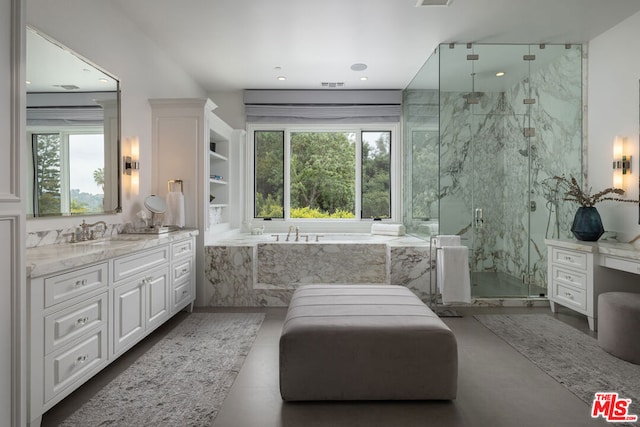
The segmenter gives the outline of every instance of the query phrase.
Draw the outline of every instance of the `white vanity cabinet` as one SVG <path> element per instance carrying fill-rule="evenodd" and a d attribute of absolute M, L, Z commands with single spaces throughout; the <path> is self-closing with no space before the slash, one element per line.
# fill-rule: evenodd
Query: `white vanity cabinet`
<path fill-rule="evenodd" d="M 113 274 L 114 278 L 112 299 L 113 315 L 113 341 L 112 355 L 118 356 L 136 343 L 156 327 L 169 318 L 170 309 L 169 296 L 170 285 L 169 272 L 169 246 L 163 246 L 118 258 L 113 261 Z"/>
<path fill-rule="evenodd" d="M 108 364 L 108 262 L 102 262 L 74 270 L 31 279 L 29 286 L 29 311 L 30 315 L 29 330 L 30 343 L 29 384 L 30 415 L 40 415 Z"/>
<path fill-rule="evenodd" d="M 189 306 L 190 312 L 193 307 L 193 303 L 195 299 L 195 285 L 196 281 L 195 262 L 196 251 L 195 250 L 195 237 L 189 239 L 172 243 L 171 248 L 171 314 L 175 313 Z"/>
<path fill-rule="evenodd" d="M 601 293 L 613 291 L 623 291 L 640 292 L 640 261 L 632 260 L 603 253 L 608 251 L 607 244 L 600 244 L 596 242 L 582 242 L 570 240 L 561 240 L 547 239 L 548 257 L 548 296 L 552 312 L 557 312 L 556 303 L 587 316 L 590 330 L 597 330 L 597 307 L 598 297 Z"/>
<path fill-rule="evenodd" d="M 185 230 L 163 237 L 141 237 L 112 250 L 97 251 L 81 244 L 37 249 L 30 252 L 33 262 L 28 288 L 28 338 L 29 365 L 28 370 L 28 419 L 30 425 L 40 425 L 42 414 L 61 400 L 179 311 L 191 307 L 195 298 L 195 242 L 196 230 Z"/>

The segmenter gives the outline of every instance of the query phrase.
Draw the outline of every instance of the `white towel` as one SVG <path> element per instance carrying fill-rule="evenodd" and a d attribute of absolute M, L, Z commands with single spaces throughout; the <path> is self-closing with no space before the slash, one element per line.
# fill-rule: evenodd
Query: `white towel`
<path fill-rule="evenodd" d="M 185 205 L 184 194 L 179 191 L 173 191 L 168 193 L 166 197 L 167 207 L 167 211 L 165 214 L 165 218 L 164 225 L 172 225 L 180 227 L 184 227 L 185 223 Z"/>
<path fill-rule="evenodd" d="M 405 228 L 403 224 L 383 223 L 374 222 L 371 227 L 371 235 L 376 235 L 401 236 L 405 234 Z"/>
<path fill-rule="evenodd" d="M 438 235 L 440 236 L 436 236 L 436 248 L 440 248 L 444 246 L 460 246 L 461 244 L 461 239 L 459 235 Z"/>
<path fill-rule="evenodd" d="M 471 303 L 470 278 L 468 260 L 468 248 L 465 246 L 442 246 L 438 254 L 437 259 L 438 263 L 437 268 L 438 287 L 442 295 L 442 300 L 443 304 L 462 303 Z"/>

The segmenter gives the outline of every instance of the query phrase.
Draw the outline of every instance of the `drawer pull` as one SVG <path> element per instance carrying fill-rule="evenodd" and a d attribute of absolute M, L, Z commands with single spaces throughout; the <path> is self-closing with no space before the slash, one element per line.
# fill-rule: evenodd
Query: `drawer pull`
<path fill-rule="evenodd" d="M 89 320 L 89 318 L 85 316 L 86 317 L 78 318 L 77 321 L 77 325 L 80 326 L 84 326 Z"/>
<path fill-rule="evenodd" d="M 569 262 L 573 262 L 573 260 L 571 256 L 565 256 L 564 259 Z"/>
<path fill-rule="evenodd" d="M 573 277 L 570 275 L 565 275 L 565 279 L 570 282 L 573 282 Z"/>
<path fill-rule="evenodd" d="M 180 252 L 184 252 L 187 251 L 187 247 L 182 247 L 180 250 Z"/>
<path fill-rule="evenodd" d="M 76 363 L 80 364 L 84 363 L 89 359 L 89 355 L 85 354 L 78 356 L 76 360 Z"/>
<path fill-rule="evenodd" d="M 568 298 L 573 300 L 574 299 L 573 295 L 569 292 L 565 292 L 565 296 L 568 297 Z"/>
<path fill-rule="evenodd" d="M 186 289 L 182 291 L 182 295 L 186 295 L 188 293 L 188 289 L 187 291 Z"/>
<path fill-rule="evenodd" d="M 189 271 L 188 270 L 187 268 L 183 268 L 181 272 L 183 273 L 181 274 L 185 274 Z"/>
<path fill-rule="evenodd" d="M 87 279 L 84 279 L 76 281 L 75 285 L 76 289 L 78 287 L 86 286 L 87 284 Z"/>

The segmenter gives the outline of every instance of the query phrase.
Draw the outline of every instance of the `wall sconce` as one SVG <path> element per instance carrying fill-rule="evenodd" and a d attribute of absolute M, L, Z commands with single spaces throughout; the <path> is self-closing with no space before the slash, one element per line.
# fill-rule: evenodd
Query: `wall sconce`
<path fill-rule="evenodd" d="M 123 174 L 129 176 L 130 176 L 130 182 L 129 191 L 133 194 L 137 195 L 139 190 L 139 137 L 130 137 L 125 139 L 125 143 L 123 159 Z"/>
<path fill-rule="evenodd" d="M 128 147 L 128 155 L 123 156 L 123 173 L 127 175 L 132 175 L 132 172 L 139 170 L 139 141 L 138 137 L 132 137 L 130 138 L 126 138 L 125 140 Z"/>
<path fill-rule="evenodd" d="M 613 184 L 614 188 L 618 188 L 625 189 L 624 182 L 624 178 L 626 175 L 631 173 L 631 156 L 625 154 L 626 150 L 626 137 L 615 137 L 613 145 Z"/>

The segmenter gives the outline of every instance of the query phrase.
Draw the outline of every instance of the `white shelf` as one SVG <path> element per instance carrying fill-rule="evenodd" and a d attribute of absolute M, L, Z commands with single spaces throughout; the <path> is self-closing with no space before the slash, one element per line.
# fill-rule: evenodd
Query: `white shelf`
<path fill-rule="evenodd" d="M 210 178 L 210 182 L 216 184 L 225 185 L 229 184 L 226 181 Z"/>
<path fill-rule="evenodd" d="M 221 208 L 228 207 L 228 204 L 210 203 L 210 205 L 208 205 L 212 208 Z"/>
<path fill-rule="evenodd" d="M 211 158 L 212 158 L 224 161 L 228 161 L 228 158 L 216 152 L 212 151 L 209 152 Z"/>

